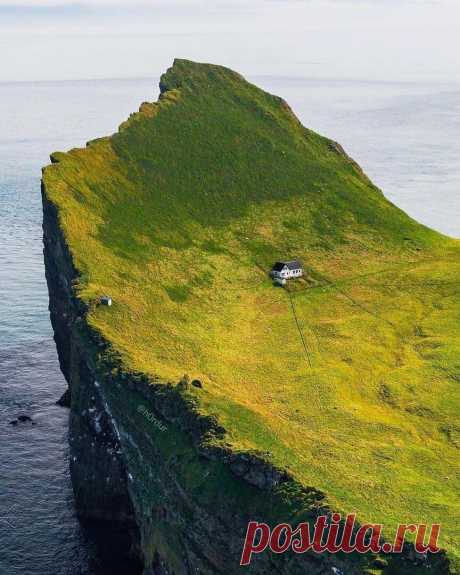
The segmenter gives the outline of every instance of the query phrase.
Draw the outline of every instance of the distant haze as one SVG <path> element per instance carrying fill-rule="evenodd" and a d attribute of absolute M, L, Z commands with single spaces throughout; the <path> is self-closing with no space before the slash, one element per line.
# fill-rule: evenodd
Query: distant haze
<path fill-rule="evenodd" d="M 0 81 L 49 80 L 92 78 L 155 77 L 170 65 L 175 56 L 228 65 L 248 75 L 267 74 L 293 77 L 336 78 L 452 82 L 460 81 L 458 58 L 460 51 L 460 0 L 246 0 L 155 0 L 149 1 L 71 0 L 0 0 L 0 44 L 1 54 Z"/>

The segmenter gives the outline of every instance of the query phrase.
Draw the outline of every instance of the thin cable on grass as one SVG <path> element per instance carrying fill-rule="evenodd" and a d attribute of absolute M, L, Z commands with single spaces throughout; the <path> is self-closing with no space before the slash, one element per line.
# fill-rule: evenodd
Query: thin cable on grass
<path fill-rule="evenodd" d="M 308 363 L 310 368 L 312 368 L 311 356 L 306 343 L 302 330 L 299 323 L 295 307 L 292 296 L 289 290 L 290 289 L 286 289 L 288 295 L 292 310 L 294 319 L 298 330 L 305 353 Z"/>
<path fill-rule="evenodd" d="M 369 309 L 364 305 L 360 303 L 338 287 L 338 286 L 331 282 L 330 286 L 347 299 L 353 304 L 367 313 L 379 320 L 387 324 L 396 330 L 396 326 L 390 321 L 385 318 L 381 317 L 380 315 L 373 311 Z"/>

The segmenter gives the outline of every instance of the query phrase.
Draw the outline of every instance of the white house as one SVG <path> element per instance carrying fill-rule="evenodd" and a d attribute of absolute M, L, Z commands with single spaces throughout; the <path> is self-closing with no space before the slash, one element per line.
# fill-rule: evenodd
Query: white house
<path fill-rule="evenodd" d="M 301 262 L 297 260 L 290 260 L 292 261 L 276 262 L 271 271 L 271 276 L 276 279 L 282 279 L 284 280 L 302 277 L 303 275 L 303 267 Z"/>

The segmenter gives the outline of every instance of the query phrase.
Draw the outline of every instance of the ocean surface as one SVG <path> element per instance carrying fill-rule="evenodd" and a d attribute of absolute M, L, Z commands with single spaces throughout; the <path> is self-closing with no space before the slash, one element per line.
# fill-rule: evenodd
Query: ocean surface
<path fill-rule="evenodd" d="M 157 95 L 157 80 L 129 80 L 0 84 L 0 365 L 0 575 L 114 575 L 128 572 L 110 563 L 91 533 L 81 527 L 75 515 L 68 469 L 67 423 L 69 411 L 54 404 L 66 387 L 59 369 L 48 313 L 48 298 L 43 268 L 40 184 L 41 167 L 48 162 L 49 152 L 82 146 L 88 140 L 114 132 L 119 124 L 145 100 L 155 100 Z M 460 85 L 397 83 L 269 77 L 252 77 L 254 82 L 286 99 L 307 126 L 340 142 L 391 200 L 422 222 L 448 235 L 460 236 Z M 8 423 L 19 415 L 29 415 L 34 421 L 13 426 Z"/>

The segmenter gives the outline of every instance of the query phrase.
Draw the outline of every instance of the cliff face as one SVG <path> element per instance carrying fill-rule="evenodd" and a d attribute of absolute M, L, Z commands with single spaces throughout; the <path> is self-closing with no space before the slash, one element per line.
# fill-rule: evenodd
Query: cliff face
<path fill-rule="evenodd" d="M 61 367 L 71 390 L 70 440 L 72 477 L 79 516 L 122 528 L 131 538 L 129 553 L 141 562 L 145 574 L 240 574 L 239 562 L 248 521 L 299 524 L 335 509 L 358 512 L 358 518 L 392 525 L 402 517 L 430 525 L 440 519 L 438 502 L 427 505 L 427 486 L 443 488 L 447 543 L 453 550 L 458 493 L 449 478 L 456 477 L 457 452 L 444 431 L 454 412 L 456 397 L 446 360 L 455 371 L 456 338 L 451 334 L 460 267 L 459 246 L 416 223 L 389 202 L 338 145 L 304 128 L 282 100 L 265 93 L 225 68 L 179 61 L 163 77 L 159 102 L 144 105 L 112 137 L 90 142 L 85 149 L 53 154 L 43 176 L 44 247 L 51 316 Z M 246 570 L 251 573 L 331 575 L 425 573 L 408 545 L 402 557 L 261 553 Z M 275 290 L 266 275 L 274 261 L 288 255 L 306 260 L 306 278 L 288 290 Z M 450 569 L 442 553 L 428 560 L 431 572 L 442 575 Z M 96 304 L 104 292 L 114 297 L 112 308 Z M 445 391 L 451 402 L 438 401 Z M 436 383 L 436 399 L 428 382 Z"/>
<path fill-rule="evenodd" d="M 280 471 L 268 465 L 253 454 L 239 454 L 207 448 L 206 441 L 210 434 L 223 433 L 215 421 L 201 418 L 182 395 L 188 384 L 183 381 L 176 387 L 152 384 L 141 374 L 125 373 L 117 358 L 106 359 L 108 344 L 90 329 L 85 320 L 86 308 L 75 296 L 73 288 L 77 275 L 58 221 L 57 212 L 42 187 L 45 267 L 50 299 L 50 312 L 61 368 L 69 384 L 71 394 L 70 439 L 70 466 L 78 513 L 82 518 L 122 526 L 131 536 L 131 551 L 144 565 L 144 575 L 232 574 L 240 572 L 239 562 L 247 525 L 250 520 L 280 521 L 297 508 L 316 506 L 320 512 L 322 495 L 314 490 L 305 490 Z M 247 571 L 252 573 L 327 574 L 345 573 L 349 575 L 363 573 L 363 562 L 332 557 L 305 556 L 275 556 L 267 553 L 255 558 Z"/>
<path fill-rule="evenodd" d="M 69 437 L 71 450 L 70 466 L 78 512 L 87 519 L 118 521 L 131 528 L 136 527 L 133 509 L 127 492 L 127 471 L 121 456 L 121 445 L 115 424 L 106 408 L 104 397 L 98 384 L 90 355 L 84 351 L 82 340 L 79 336 L 86 311 L 85 306 L 74 297 L 72 285 L 77 275 L 58 223 L 56 209 L 46 198 L 42 189 L 45 269 L 50 298 L 50 313 L 61 369 L 69 385 L 71 404 Z"/>
<path fill-rule="evenodd" d="M 239 563 L 248 521 L 255 520 L 276 524 L 290 517 L 294 526 L 300 519 L 314 521 L 316 515 L 328 512 L 322 505 L 322 494 L 314 489 L 304 489 L 285 473 L 268 464 L 256 454 L 239 453 L 207 447 L 209 436 L 225 434 L 215 420 L 198 415 L 190 398 L 183 397 L 189 384 L 183 380 L 176 386 L 156 384 L 140 373 L 127 373 L 118 358 L 110 353 L 110 346 L 86 324 L 87 309 L 75 295 L 73 287 L 77 273 L 60 227 L 56 208 L 49 202 L 44 185 L 42 189 L 45 269 L 50 299 L 50 312 L 61 368 L 69 385 L 71 396 L 70 432 L 70 468 L 78 514 L 83 519 L 106 522 L 107 527 L 125 530 L 131 541 L 128 553 L 143 566 L 143 575 L 228 575 L 242 572 Z M 255 574 L 362 575 L 377 565 L 387 573 L 423 573 L 427 566 L 418 562 L 408 545 L 402 561 L 384 561 L 380 558 L 305 554 L 300 556 L 264 553 L 255 557 L 246 571 Z M 430 565 L 434 574 L 449 573 L 448 561 L 441 555 Z M 308 508 L 307 514 L 298 513 Z"/>
<path fill-rule="evenodd" d="M 75 297 L 72 287 L 77 275 L 58 221 L 56 208 L 49 202 L 43 186 L 43 218 L 45 267 L 50 299 L 50 314 L 61 367 L 71 391 L 70 440 L 70 466 L 78 513 L 82 518 L 121 524 L 131 533 L 133 549 L 142 559 L 145 575 L 208 573 L 237 573 L 244 532 L 244 509 L 229 509 L 224 490 L 220 494 L 222 498 L 212 514 L 201 506 L 179 483 L 180 476 L 174 473 L 174 468 L 180 464 L 176 451 L 180 443 L 194 443 L 186 437 L 173 437 L 167 461 L 156 444 L 136 426 L 135 418 L 144 417 L 149 424 L 158 426 L 158 433 L 168 433 L 168 427 L 185 411 L 182 405 L 175 406 L 176 396 L 156 398 L 138 373 L 131 379 L 120 372 L 118 363 L 98 369 L 98 353 L 106 347 L 85 324 L 86 309 Z M 191 467 L 199 465 L 204 478 L 210 473 L 209 461 L 196 451 L 186 463 Z M 160 403 L 164 413 L 149 411 L 144 407 L 146 399 L 152 401 L 150 411 Z M 262 469 L 254 481 L 264 486 L 267 482 Z M 207 426 L 198 424 L 195 434 L 201 435 Z M 268 568 L 262 560 L 257 573 Z M 187 445 L 183 453 L 194 448 Z M 123 391 L 118 380 L 123 380 Z M 322 567 L 311 572 L 322 572 Z M 277 568 L 269 572 L 282 572 Z"/>

